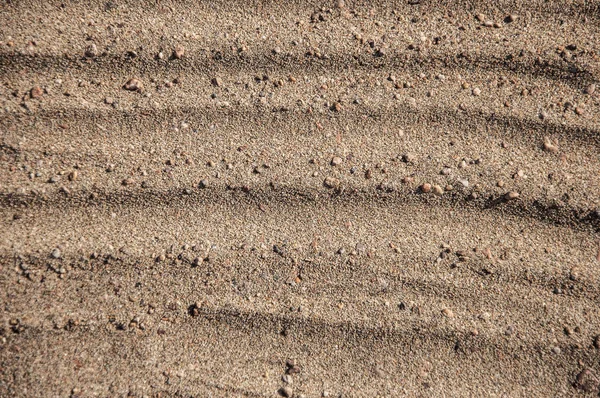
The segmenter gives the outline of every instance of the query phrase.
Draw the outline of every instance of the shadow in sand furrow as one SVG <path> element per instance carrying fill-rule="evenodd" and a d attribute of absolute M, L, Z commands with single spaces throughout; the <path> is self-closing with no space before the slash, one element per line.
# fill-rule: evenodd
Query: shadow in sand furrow
<path fill-rule="evenodd" d="M 577 125 L 570 125 L 552 121 L 544 121 L 528 117 L 484 111 L 479 109 L 469 109 L 463 110 L 436 105 L 429 105 L 425 107 L 416 107 L 400 103 L 395 103 L 388 107 L 365 105 L 348 105 L 348 109 L 323 115 L 308 114 L 292 106 L 287 110 L 276 109 L 259 106 L 235 105 L 228 109 L 221 109 L 214 106 L 183 106 L 158 109 L 149 108 L 132 110 L 98 109 L 93 110 L 74 108 L 51 110 L 40 110 L 30 114 L 9 114 L 0 120 L 0 126 L 11 132 L 15 125 L 27 125 L 27 121 L 37 118 L 52 120 L 66 124 L 66 130 L 48 126 L 48 137 L 54 135 L 53 130 L 60 131 L 60 136 L 64 138 L 74 134 L 77 138 L 88 137 L 92 138 L 99 133 L 96 123 L 104 123 L 110 126 L 125 126 L 120 128 L 127 130 L 129 135 L 136 134 L 142 136 L 147 131 L 155 131 L 158 126 L 170 126 L 173 120 L 180 119 L 202 128 L 214 125 L 224 124 L 231 127 L 239 123 L 238 127 L 246 129 L 252 125 L 259 125 L 264 134 L 274 134 L 286 127 L 294 131 L 303 127 L 313 131 L 315 123 L 325 120 L 341 127 L 351 124 L 361 125 L 366 118 L 378 122 L 380 127 L 368 134 L 385 134 L 383 127 L 387 125 L 395 127 L 400 119 L 403 127 L 414 125 L 440 125 L 459 128 L 461 132 L 478 135 L 483 134 L 513 140 L 529 147 L 540 149 L 545 136 L 550 135 L 573 144 L 588 145 L 600 148 L 600 129 Z M 106 129 L 100 133 L 110 136 L 120 134 Z"/>
<path fill-rule="evenodd" d="M 207 188 L 157 190 L 140 188 L 111 191 L 86 191 L 72 192 L 68 195 L 58 192 L 43 195 L 8 193 L 0 194 L 0 209 L 4 212 L 19 212 L 26 208 L 42 211 L 52 208 L 59 209 L 97 207 L 111 208 L 126 207 L 138 208 L 159 207 L 181 207 L 191 209 L 207 204 L 214 204 L 258 211 L 261 204 L 266 205 L 274 209 L 305 205 L 318 208 L 330 206 L 341 207 L 363 207 L 376 206 L 394 208 L 398 206 L 422 205 L 452 208 L 456 211 L 488 211 L 498 215 L 505 214 L 558 226 L 567 226 L 577 230 L 592 232 L 600 232 L 600 213 L 597 209 L 579 208 L 552 200 L 519 198 L 515 200 L 508 200 L 502 195 L 482 192 L 477 199 L 470 198 L 468 189 L 460 189 L 447 193 L 442 197 L 422 193 L 416 188 L 406 188 L 401 184 L 381 184 L 373 188 L 364 188 L 343 184 L 338 188 L 333 190 L 271 184 L 266 186 L 222 186 Z"/>
<path fill-rule="evenodd" d="M 245 274 L 244 270 L 262 270 L 274 273 L 297 273 L 304 279 L 313 281 L 300 290 L 292 287 L 288 288 L 303 295 L 318 297 L 329 291 L 347 292 L 352 289 L 366 296 L 375 297 L 399 293 L 433 297 L 460 302 L 476 302 L 484 297 L 509 301 L 514 300 L 497 295 L 509 286 L 513 289 L 536 290 L 540 296 L 556 294 L 557 299 L 576 299 L 594 306 L 600 305 L 600 286 L 596 278 L 590 275 L 575 277 L 569 269 L 559 273 L 535 267 L 513 267 L 520 262 L 514 258 L 490 260 L 480 253 L 468 251 L 469 260 L 457 254 L 458 249 L 449 253 L 438 264 L 436 256 L 412 256 L 400 255 L 389 257 L 382 256 L 368 257 L 361 255 L 352 257 L 352 264 L 348 261 L 350 257 L 335 254 L 319 255 L 313 251 L 297 254 L 306 259 L 295 265 L 293 258 L 285 254 L 279 257 L 265 258 L 247 253 L 242 259 L 235 251 L 227 255 L 218 255 L 200 265 L 195 265 L 194 259 L 203 254 L 197 251 L 181 251 L 159 263 L 156 258 L 130 253 L 127 249 L 108 254 L 77 253 L 64 252 L 61 259 L 52 259 L 49 254 L 41 255 L 37 252 L 0 252 L 0 264 L 22 270 L 24 277 L 31 272 L 51 272 L 68 265 L 73 271 L 64 283 L 68 283 L 72 277 L 74 281 L 88 280 L 90 290 L 102 289 L 102 279 L 108 275 L 126 277 L 135 271 L 140 278 L 165 267 L 174 275 L 174 279 L 164 279 L 163 283 L 174 285 L 173 289 L 181 291 L 180 282 L 192 279 L 197 275 L 210 275 L 218 271 L 227 273 L 232 260 L 238 265 L 236 279 L 242 280 L 253 277 Z M 468 284 L 449 283 L 443 280 L 429 277 L 425 279 L 398 271 L 405 269 L 408 264 L 427 270 L 439 269 L 448 271 L 453 267 L 457 281 L 476 280 L 486 285 L 478 292 L 471 291 Z M 386 286 L 374 286 L 372 281 L 380 278 L 386 280 Z M 502 257 L 502 250 L 492 249 L 493 257 Z M 283 282 L 269 285 L 272 290 L 280 289 Z M 541 255 L 539 261 L 556 261 Z M 519 308 L 521 299 L 515 297 L 515 308 Z"/>
<path fill-rule="evenodd" d="M 60 0 L 50 0 L 45 2 L 49 6 L 54 7 L 58 10 L 69 10 L 76 7 L 85 7 L 85 11 L 103 13 L 108 16 L 127 9 L 129 12 L 140 11 L 152 12 L 159 11 L 164 15 L 175 13 L 180 9 L 209 12 L 222 11 L 237 11 L 243 6 L 248 13 L 273 13 L 277 11 L 297 12 L 301 10 L 309 13 L 319 10 L 325 6 L 321 0 L 214 0 L 199 2 L 192 0 L 166 1 L 156 1 L 150 0 L 133 2 L 127 1 L 121 2 L 101 0 L 84 1 L 78 0 L 73 0 L 67 3 Z M 471 13 L 475 11 L 507 13 L 519 8 L 523 4 L 517 0 L 501 0 L 491 3 L 486 0 L 470 0 L 466 1 L 458 0 L 375 0 L 345 0 L 345 8 L 350 10 L 374 7 L 407 12 L 412 11 L 419 13 L 430 10 L 436 11 L 446 8 L 452 9 L 456 13 L 464 12 Z M 595 19 L 600 16 L 600 4 L 595 0 L 588 0 L 584 2 L 549 2 L 545 0 L 532 0 L 527 3 L 529 13 L 536 15 L 546 15 L 579 17 L 584 16 Z M 4 5 L 6 12 L 18 11 L 30 5 L 31 1 L 9 1 Z M 334 3 L 325 5 L 333 7 Z"/>
<path fill-rule="evenodd" d="M 225 325 L 236 334 L 242 333 L 253 337 L 263 335 L 280 335 L 282 339 L 292 341 L 297 340 L 318 342 L 328 345 L 338 345 L 344 349 L 352 349 L 357 347 L 368 348 L 378 352 L 386 347 L 395 346 L 394 350 L 430 350 L 444 347 L 453 355 L 459 356 L 470 355 L 486 357 L 490 353 L 501 352 L 510 356 L 517 352 L 523 357 L 542 359 L 548 350 L 546 341 L 537 341 L 531 336 L 510 340 L 501 334 L 481 333 L 475 336 L 466 331 L 456 329 L 452 324 L 444 325 L 444 317 L 440 314 L 438 319 L 404 319 L 395 321 L 393 325 L 382 325 L 381 322 L 355 321 L 336 322 L 321 318 L 270 313 L 265 311 L 248 311 L 230 307 L 201 307 L 195 309 L 194 316 L 187 314 L 185 318 L 177 317 L 174 323 L 179 327 L 166 330 L 167 335 L 185 335 L 199 326 L 203 329 L 214 328 L 220 329 L 219 325 Z M 100 335 L 107 339 L 120 338 L 119 345 L 130 350 L 138 350 L 137 345 L 146 340 L 161 339 L 149 334 L 141 335 L 131 334 L 117 327 L 107 334 L 97 328 L 90 328 L 84 325 L 58 329 L 33 326 L 22 323 L 20 332 L 10 337 L 15 343 L 20 345 L 29 340 L 59 339 L 64 335 L 76 341 L 95 339 Z M 596 350 L 584 350 L 577 347 L 564 344 L 561 360 L 592 360 L 600 358 L 600 353 Z"/>
<path fill-rule="evenodd" d="M 424 54 L 406 49 L 395 50 L 383 57 L 379 57 L 363 51 L 360 55 L 337 53 L 326 54 L 326 58 L 318 58 L 305 54 L 294 54 L 290 53 L 275 55 L 269 52 L 241 54 L 234 53 L 228 48 L 224 48 L 215 59 L 213 53 L 190 53 L 185 58 L 175 61 L 159 60 L 143 54 L 133 58 L 126 55 L 116 55 L 110 54 L 93 59 L 88 59 L 80 55 L 34 55 L 0 52 L 0 74 L 17 74 L 22 72 L 24 66 L 39 73 L 71 72 L 76 70 L 85 76 L 96 77 L 117 71 L 126 79 L 130 75 L 145 77 L 176 73 L 181 74 L 196 74 L 211 79 L 214 73 L 225 73 L 236 74 L 241 71 L 252 71 L 257 74 L 267 70 L 272 74 L 281 74 L 288 75 L 299 68 L 305 73 L 321 73 L 350 74 L 354 72 L 385 71 L 403 70 L 415 74 L 428 71 L 454 70 L 482 71 L 496 74 L 513 73 L 535 79 L 541 78 L 559 81 L 581 91 L 590 84 L 598 82 L 599 78 L 576 62 L 551 59 L 540 59 L 537 54 L 523 53 L 488 54 L 435 50 Z"/>

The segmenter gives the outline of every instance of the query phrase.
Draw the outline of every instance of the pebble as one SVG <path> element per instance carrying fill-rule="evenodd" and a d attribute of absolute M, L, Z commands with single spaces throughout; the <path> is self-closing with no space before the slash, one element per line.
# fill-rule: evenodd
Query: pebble
<path fill-rule="evenodd" d="M 291 384 L 293 383 L 293 376 L 288 374 L 284 374 L 282 377 L 282 380 L 284 383 Z"/>
<path fill-rule="evenodd" d="M 556 153 L 558 150 L 558 146 L 553 143 L 552 142 L 549 138 L 550 137 L 545 137 L 543 146 L 545 150 L 552 153 Z"/>
<path fill-rule="evenodd" d="M 134 78 L 132 78 L 126 82 L 123 87 L 125 90 L 132 91 L 139 91 L 143 89 L 143 84 L 140 79 Z"/>
<path fill-rule="evenodd" d="M 555 347 L 551 347 L 553 348 L 551 349 L 554 354 L 560 354 L 561 352 L 561 351 L 560 347 L 556 346 Z"/>
<path fill-rule="evenodd" d="M 592 372 L 592 370 L 585 368 L 581 372 L 577 374 L 575 386 L 580 389 L 587 393 L 591 393 L 596 394 L 600 391 L 600 380 Z"/>
<path fill-rule="evenodd" d="M 450 169 L 452 168 L 446 167 L 442 169 L 441 172 L 442 175 L 447 175 L 451 174 L 452 170 Z"/>
<path fill-rule="evenodd" d="M 90 44 L 92 45 L 87 46 L 84 53 L 85 57 L 89 58 L 93 58 L 97 56 L 99 54 L 98 51 L 97 46 L 94 44 Z"/>
<path fill-rule="evenodd" d="M 31 89 L 30 94 L 31 98 L 39 98 L 43 95 L 43 91 L 42 90 L 39 86 L 36 86 Z"/>
<path fill-rule="evenodd" d="M 433 188 L 433 193 L 437 196 L 442 196 L 444 192 L 443 188 L 442 187 L 438 185 L 434 185 Z"/>
<path fill-rule="evenodd" d="M 122 185 L 126 186 L 131 185 L 135 182 L 134 181 L 132 178 L 127 178 L 122 181 Z"/>
<path fill-rule="evenodd" d="M 223 84 L 222 79 L 218 78 L 220 77 L 216 77 L 211 80 L 211 81 L 214 86 L 221 87 Z"/>
<path fill-rule="evenodd" d="M 337 179 L 333 177 L 326 177 L 324 181 L 324 185 L 328 188 L 338 188 L 340 185 L 340 181 Z"/>
<path fill-rule="evenodd" d="M 416 161 L 416 157 L 412 154 L 411 153 L 407 153 L 403 155 L 402 156 L 402 161 L 406 163 L 413 163 Z"/>
<path fill-rule="evenodd" d="M 76 169 L 69 174 L 68 179 L 71 181 L 76 181 L 78 178 L 78 172 Z"/>
<path fill-rule="evenodd" d="M 202 189 L 206 188 L 208 185 L 208 181 L 205 179 L 204 179 L 199 182 L 198 187 Z"/>
<path fill-rule="evenodd" d="M 281 396 L 288 398 L 292 397 L 293 393 L 293 391 L 291 387 L 285 386 L 280 389 L 279 392 Z"/>
<path fill-rule="evenodd" d="M 505 17 L 504 22 L 506 23 L 510 23 L 514 22 L 517 18 L 517 15 L 513 14 L 509 14 L 509 15 Z"/>
<path fill-rule="evenodd" d="M 176 45 L 173 51 L 173 57 L 176 59 L 180 59 L 184 56 L 185 50 L 183 46 L 179 45 Z"/>
<path fill-rule="evenodd" d="M 449 318 L 455 317 L 454 316 L 454 314 L 452 310 L 448 308 L 444 308 L 442 311 L 443 315 L 444 315 Z"/>
<path fill-rule="evenodd" d="M 585 94 L 591 95 L 595 92 L 596 88 L 596 86 L 595 84 L 591 84 L 585 88 L 584 91 Z"/>
<path fill-rule="evenodd" d="M 600 335 L 597 335 L 594 340 L 594 346 L 596 349 L 600 349 Z"/>
<path fill-rule="evenodd" d="M 62 255 L 60 249 L 58 248 L 54 248 L 51 253 L 51 257 L 55 259 L 60 259 Z"/>
<path fill-rule="evenodd" d="M 472 94 L 475 96 L 480 96 L 481 94 L 481 90 L 479 88 L 475 88 L 472 90 Z"/>
<path fill-rule="evenodd" d="M 431 191 L 432 187 L 431 184 L 427 183 L 423 183 L 420 188 L 423 193 L 427 193 Z"/>
<path fill-rule="evenodd" d="M 337 156 L 332 158 L 331 163 L 332 166 L 337 166 L 341 164 L 342 162 L 342 158 Z"/>
<path fill-rule="evenodd" d="M 501 180 L 499 180 L 496 184 L 497 186 L 501 188 L 504 187 L 505 183 Z"/>
<path fill-rule="evenodd" d="M 458 182 L 465 187 L 468 187 L 469 185 L 469 181 L 466 179 L 458 179 Z"/>
<path fill-rule="evenodd" d="M 511 192 L 506 193 L 504 197 L 505 197 L 506 200 L 512 200 L 516 199 L 520 196 L 518 192 L 514 191 L 509 191 Z"/>

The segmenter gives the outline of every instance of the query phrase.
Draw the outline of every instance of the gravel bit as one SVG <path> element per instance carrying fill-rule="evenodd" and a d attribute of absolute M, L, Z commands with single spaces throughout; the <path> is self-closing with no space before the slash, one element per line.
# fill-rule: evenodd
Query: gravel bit
<path fill-rule="evenodd" d="M 337 179 L 333 177 L 326 177 L 324 181 L 324 183 L 325 187 L 333 189 L 334 188 L 338 188 L 340 185 L 340 181 Z"/>
<path fill-rule="evenodd" d="M 178 45 L 174 48 L 173 53 L 173 58 L 176 59 L 180 59 L 184 56 L 185 52 L 184 46 Z"/>
<path fill-rule="evenodd" d="M 123 86 L 124 89 L 130 91 L 141 91 L 143 88 L 143 84 L 140 79 L 134 78 L 130 78 Z"/>
<path fill-rule="evenodd" d="M 59 248 L 54 248 L 51 253 L 51 257 L 55 259 L 60 259 L 62 256 L 61 252 Z"/>

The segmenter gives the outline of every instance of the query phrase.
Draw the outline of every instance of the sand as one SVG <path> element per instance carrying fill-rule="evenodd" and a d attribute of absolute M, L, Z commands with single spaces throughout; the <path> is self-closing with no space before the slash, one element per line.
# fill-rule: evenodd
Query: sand
<path fill-rule="evenodd" d="M 599 6 L 598 2 L 525 1 L 252 1 L 10 1 L 0 6 L 0 397 L 249 397 L 498 396 L 509 397 L 598 396 L 600 380 L 600 87 Z"/>

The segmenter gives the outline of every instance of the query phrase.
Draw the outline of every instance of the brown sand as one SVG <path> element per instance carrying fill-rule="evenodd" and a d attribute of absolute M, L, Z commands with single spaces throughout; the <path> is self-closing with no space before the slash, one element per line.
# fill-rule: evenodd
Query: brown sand
<path fill-rule="evenodd" d="M 600 3 L 596 1 L 322 1 L 63 1 L 4 1 L 0 3 L 0 397 L 248 396 L 343 397 L 384 396 L 597 396 L 600 373 L 600 115 L 600 87 L 593 91 L 600 74 Z"/>

